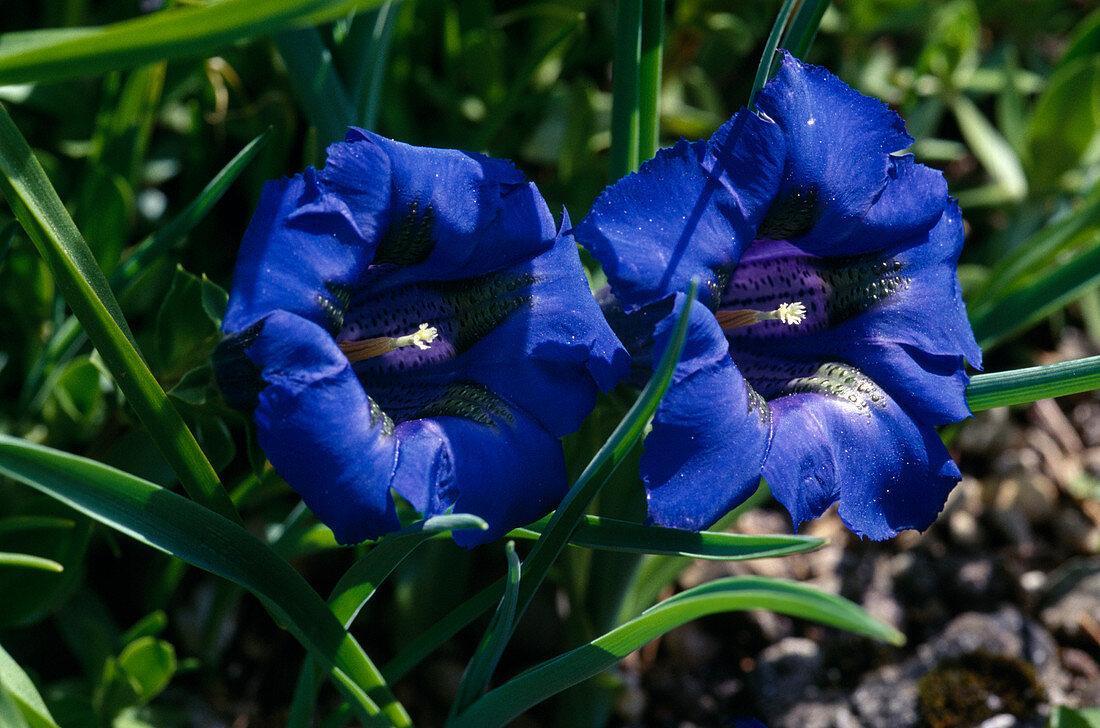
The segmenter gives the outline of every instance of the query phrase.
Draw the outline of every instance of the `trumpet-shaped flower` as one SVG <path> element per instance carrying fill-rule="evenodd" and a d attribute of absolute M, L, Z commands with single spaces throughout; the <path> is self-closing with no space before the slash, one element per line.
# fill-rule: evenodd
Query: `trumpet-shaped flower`
<path fill-rule="evenodd" d="M 706 142 L 680 142 L 606 190 L 576 229 L 576 237 L 604 265 L 614 296 L 603 296 L 610 320 L 639 362 L 653 361 L 666 345 L 672 317 L 652 322 L 683 307 L 682 292 L 693 277 L 701 280 L 701 305 L 693 306 L 688 341 L 669 390 L 656 414 L 641 465 L 652 523 L 694 529 L 708 526 L 754 491 L 762 474 L 797 526 L 839 501 L 840 516 L 852 531 L 878 540 L 931 524 L 960 475 L 933 427 L 967 417 L 965 359 L 978 366 L 982 358 L 966 317 L 955 267 L 964 237 L 962 221 L 941 174 L 895 153 L 912 143 L 897 115 L 879 101 L 860 95 L 828 72 L 785 55 L 779 73 L 758 95 L 758 114 L 743 109 Z"/>
<path fill-rule="evenodd" d="M 466 545 L 490 540 L 549 511 L 567 488 L 559 437 L 576 429 L 593 406 L 597 390 L 611 388 L 625 371 L 627 358 L 591 295 L 566 220 L 560 233 L 537 189 L 508 163 L 465 152 L 413 147 L 353 128 L 345 141 L 329 147 L 326 167 L 266 185 L 241 247 L 223 327 L 225 336 L 213 360 L 226 401 L 252 411 L 260 444 L 275 468 L 344 544 L 374 538 L 399 527 L 391 490 L 429 517 L 452 510 L 480 515 L 489 525 L 488 532 L 455 534 Z"/>

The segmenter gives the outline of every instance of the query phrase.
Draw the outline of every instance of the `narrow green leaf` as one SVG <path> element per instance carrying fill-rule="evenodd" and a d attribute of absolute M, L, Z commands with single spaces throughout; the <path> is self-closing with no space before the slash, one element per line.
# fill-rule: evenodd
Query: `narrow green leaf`
<path fill-rule="evenodd" d="M 377 668 L 297 571 L 239 525 L 218 516 L 190 500 L 131 475 L 102 464 L 4 435 L 0 435 L 0 471 L 139 541 L 248 588 L 327 668 L 339 668 L 345 686 L 356 696 L 367 715 L 381 714 L 394 726 L 410 726 L 407 714 L 390 692 Z"/>
<path fill-rule="evenodd" d="M 639 163 L 654 157 L 659 147 L 660 117 L 660 97 L 662 73 L 665 5 L 664 0 L 642 0 L 638 103 L 638 157 Z"/>
<path fill-rule="evenodd" d="M 731 577 L 712 581 L 681 593 L 657 605 L 636 618 L 585 645 L 538 665 L 491 691 L 451 723 L 452 728 L 472 728 L 489 725 L 503 725 L 537 703 L 608 668 L 631 652 L 659 636 L 692 620 L 712 614 L 737 610 L 764 609 L 815 621 L 893 644 L 902 644 L 905 638 L 891 627 L 874 619 L 858 606 L 842 598 L 796 582 L 762 577 Z"/>
<path fill-rule="evenodd" d="M 822 19 L 830 4 L 830 0 L 803 0 L 794 16 L 781 44 L 796 57 L 801 59 L 805 58 L 815 38 Z"/>
<path fill-rule="evenodd" d="M 1100 286 L 1100 233 L 1096 233 L 1086 248 L 1071 260 L 1044 272 L 1029 283 L 972 318 L 972 324 L 976 340 L 986 350 L 1009 336 L 1037 323 L 1054 312 L 1063 308 L 1087 292 Z"/>
<path fill-rule="evenodd" d="M 959 94 L 949 97 L 949 105 L 955 116 L 963 138 L 982 165 L 1004 193 L 1007 200 L 1021 200 L 1027 195 L 1028 183 L 1019 158 L 1011 146 L 967 96 Z"/>
<path fill-rule="evenodd" d="M 0 724 L 7 728 L 30 728 L 28 721 L 13 697 L 4 687 L 3 683 L 0 681 Z"/>
<path fill-rule="evenodd" d="M 202 221 L 249 164 L 264 147 L 270 138 L 270 131 L 266 131 L 249 142 L 209 181 L 195 198 L 169 222 L 136 245 L 133 252 L 116 270 L 110 278 L 112 288 L 124 295 L 127 286 L 142 272 L 163 255 Z"/>
<path fill-rule="evenodd" d="M 778 535 L 751 535 L 710 531 L 694 532 L 639 524 L 619 520 L 588 515 L 581 521 L 569 540 L 571 546 L 617 551 L 678 556 L 715 560 L 743 560 L 790 555 L 818 548 L 825 543 L 824 539 L 802 536 Z M 536 539 L 541 536 L 549 518 L 525 528 L 515 529 L 507 535 L 512 538 Z"/>
<path fill-rule="evenodd" d="M 451 717 L 460 714 L 485 692 L 492 674 L 496 667 L 513 630 L 521 571 L 521 565 L 512 540 L 505 543 L 508 568 L 503 596 L 474 656 L 469 663 L 464 674 L 451 708 Z"/>
<path fill-rule="evenodd" d="M 60 573 L 64 571 L 63 565 L 51 559 L 20 553 L 0 552 L 0 567 L 9 566 L 48 571 L 56 573 Z"/>
<path fill-rule="evenodd" d="M 330 52 L 315 27 L 282 32 L 275 37 L 276 46 L 287 70 L 292 85 L 305 115 L 317 130 L 322 146 L 344 139 L 348 126 L 355 122 L 355 111 L 347 90 L 337 72 Z"/>
<path fill-rule="evenodd" d="M 776 53 L 781 38 L 791 16 L 793 9 L 800 0 L 785 0 L 782 5 L 766 41 L 756 73 L 747 105 L 748 109 L 753 109 L 756 95 L 760 91 L 771 76 L 775 65 Z"/>
<path fill-rule="evenodd" d="M 966 390 L 968 405 L 973 412 L 994 407 L 1028 403 L 1041 399 L 1080 393 L 1100 388 L 1100 355 L 1067 362 L 988 374 L 980 374 L 973 377 Z"/>
<path fill-rule="evenodd" d="M 611 118 L 611 146 L 609 164 L 609 180 L 614 181 L 637 169 L 640 163 L 639 92 L 642 29 L 641 16 L 642 0 L 616 0 L 616 17 L 615 52 L 613 66 L 612 109 Z"/>
<path fill-rule="evenodd" d="M 425 631 L 404 643 L 399 653 L 383 666 L 382 673 L 389 681 L 394 682 L 402 678 L 433 651 L 500 601 L 504 588 L 503 577 L 465 601 Z"/>
<path fill-rule="evenodd" d="M 367 9 L 381 0 L 222 0 L 202 5 L 182 4 L 147 15 L 96 28 L 52 29 L 5 34 L 0 43 L 0 85 L 58 80 L 94 75 L 165 59 L 204 55 L 244 39 L 258 37 L 292 28 L 319 24 L 342 17 L 357 9 Z"/>
<path fill-rule="evenodd" d="M 357 110 L 356 124 L 368 129 L 374 130 L 382 97 L 383 85 L 399 7 L 397 0 L 385 0 L 372 16 L 366 16 L 373 21 L 370 25 L 370 42 L 363 44 L 363 51 L 360 56 L 359 71 L 353 83 L 352 97 Z"/>
<path fill-rule="evenodd" d="M 106 279 L 46 175 L 4 108 L 0 104 L 0 188 L 22 226 L 50 267 L 55 283 L 87 332 L 115 379 L 184 487 L 192 498 L 225 517 L 239 521 L 239 517 L 205 455 L 143 360 Z"/>
<path fill-rule="evenodd" d="M 65 530 L 74 528 L 76 524 L 72 519 L 52 516 L 27 516 L 12 516 L 0 519 L 0 534 L 4 534 L 22 531 L 31 531 L 41 529 L 56 529 Z"/>
<path fill-rule="evenodd" d="M 522 616 L 535 593 L 595 497 L 638 441 L 670 383 L 686 339 L 690 312 L 698 289 L 698 282 L 693 280 L 668 345 L 652 376 L 636 401 L 558 506 L 540 537 L 525 560 L 516 610 L 517 620 Z"/>
<path fill-rule="evenodd" d="M 27 723 L 33 728 L 58 728 L 51 714 L 30 678 L 10 655 L 0 646 L 0 692 L 5 692 L 9 695 Z"/>
<path fill-rule="evenodd" d="M 984 286 L 973 297 L 972 318 L 981 315 L 1007 296 L 1063 257 L 1083 235 L 1087 235 L 1089 231 L 1100 229 L 1100 186 L 1085 198 L 1073 212 L 1044 227 L 998 260 Z"/>
<path fill-rule="evenodd" d="M 334 587 L 328 601 L 331 611 L 345 628 L 349 628 L 358 614 L 380 585 L 414 550 L 427 541 L 461 529 L 484 529 L 488 526 L 482 518 L 468 514 L 449 514 L 420 521 L 382 539 L 348 569 Z M 311 725 L 313 709 L 323 676 L 313 657 L 307 656 L 300 671 L 287 723 L 288 728 L 307 728 Z"/>
<path fill-rule="evenodd" d="M 176 671 L 177 665 L 175 648 L 169 643 L 151 636 L 142 636 L 127 645 L 118 656 L 118 665 L 130 678 L 132 684 L 137 688 L 136 705 L 144 704 L 163 691 Z"/>

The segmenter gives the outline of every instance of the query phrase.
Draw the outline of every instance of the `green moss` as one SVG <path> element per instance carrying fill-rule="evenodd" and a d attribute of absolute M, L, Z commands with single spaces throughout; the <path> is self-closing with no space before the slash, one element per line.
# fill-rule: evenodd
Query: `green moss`
<path fill-rule="evenodd" d="M 1044 696 L 1042 688 L 1037 681 L 1033 666 L 1021 660 L 992 654 L 983 650 L 957 657 L 945 659 L 918 681 L 918 707 L 925 725 L 931 728 L 963 728 L 976 725 L 995 715 L 1005 713 L 1020 717 L 1033 714 Z"/>

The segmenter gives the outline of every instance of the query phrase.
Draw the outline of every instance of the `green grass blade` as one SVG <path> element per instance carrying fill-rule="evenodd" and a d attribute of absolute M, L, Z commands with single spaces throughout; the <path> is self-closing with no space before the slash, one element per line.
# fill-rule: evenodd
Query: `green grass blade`
<path fill-rule="evenodd" d="M 403 677 L 444 642 L 468 625 L 500 600 L 504 589 L 504 579 L 501 578 L 455 608 L 444 617 L 419 635 L 405 643 L 399 653 L 383 666 L 382 673 L 391 683 Z"/>
<path fill-rule="evenodd" d="M 351 29 L 341 48 L 343 58 L 350 58 L 349 67 L 353 69 L 354 78 L 348 79 L 352 103 L 356 110 L 356 124 L 367 129 L 375 129 L 387 66 L 400 4 L 397 0 L 386 0 L 374 11 L 357 15 L 352 22 Z"/>
<path fill-rule="evenodd" d="M 1004 194 L 1006 201 L 1021 200 L 1027 195 L 1028 185 L 1022 164 L 1018 156 L 1011 146 L 972 101 L 964 94 L 957 94 L 950 97 L 949 106 L 954 114 L 963 138 L 973 153 Z"/>
<path fill-rule="evenodd" d="M 553 514 L 541 536 L 524 561 L 524 573 L 521 581 L 516 614 L 519 619 L 578 524 L 600 490 L 638 441 L 670 383 L 687 335 L 689 314 L 698 289 L 698 281 L 693 281 L 667 347 L 653 375 L 635 402 L 608 439 L 582 473 Z"/>
<path fill-rule="evenodd" d="M 612 182 L 637 169 L 640 163 L 639 92 L 642 29 L 641 16 L 641 5 L 644 0 L 618 0 L 616 6 L 616 30 L 613 75 L 611 127 L 611 146 L 609 164 L 609 178 Z"/>
<path fill-rule="evenodd" d="M 418 547 L 429 540 L 445 535 L 454 530 L 470 528 L 483 530 L 488 526 L 482 518 L 468 514 L 450 514 L 417 522 L 399 532 L 386 536 L 353 564 L 338 581 L 328 600 L 330 610 L 347 629 L 383 581 Z M 324 676 L 313 657 L 307 656 L 300 671 L 287 723 L 288 728 L 308 728 L 312 723 L 314 705 Z"/>
<path fill-rule="evenodd" d="M 114 272 L 110 278 L 111 287 L 124 296 L 127 287 L 137 276 L 168 251 L 177 242 L 193 230 L 195 226 L 205 218 L 228 189 L 269 141 L 271 131 L 266 131 L 247 144 L 209 181 L 195 198 L 184 209 L 161 228 L 138 243 L 133 252 Z"/>
<path fill-rule="evenodd" d="M 485 692 L 492 674 L 496 667 L 513 630 L 521 571 L 521 565 L 512 540 L 506 543 L 506 553 L 508 568 L 505 581 L 505 590 L 497 609 L 475 654 L 468 665 L 461 682 L 450 712 L 451 717 L 460 714 Z"/>
<path fill-rule="evenodd" d="M 164 226 L 138 243 L 129 257 L 117 267 L 109 279 L 111 288 L 124 299 L 135 287 L 141 273 L 186 235 L 206 216 L 268 141 L 270 134 L 266 132 L 251 141 L 226 164 L 185 208 Z M 22 405 L 38 409 L 46 393 L 42 387 L 44 374 L 61 361 L 74 355 L 83 341 L 83 331 L 76 317 L 70 316 L 57 328 L 27 376 L 21 397 Z"/>
<path fill-rule="evenodd" d="M 1100 285 L 1100 233 L 1096 233 L 1086 248 L 1071 260 L 1037 276 L 1026 285 L 972 318 L 972 325 L 976 339 L 983 349 L 988 349 L 1015 333 L 1022 331 L 1069 304 Z"/>
<path fill-rule="evenodd" d="M 894 644 L 900 644 L 905 640 L 901 634 L 889 626 L 874 619 L 858 606 L 842 598 L 796 582 L 762 577 L 731 577 L 712 581 L 681 593 L 657 605 L 636 618 L 585 645 L 535 667 L 491 691 L 453 722 L 452 728 L 472 728 L 489 725 L 502 725 L 537 703 L 608 668 L 631 652 L 659 636 L 694 619 L 717 613 L 750 609 L 763 609 L 811 620 Z"/>
<path fill-rule="evenodd" d="M 791 16 L 793 9 L 799 0 L 785 0 L 775 20 L 764 47 L 754 80 L 747 107 L 753 109 L 756 95 L 760 91 L 771 76 L 775 62 L 776 52 L 781 38 Z"/>
<path fill-rule="evenodd" d="M 331 54 L 315 27 L 282 32 L 275 37 L 276 46 L 288 72 L 290 80 L 305 115 L 317 130 L 322 146 L 344 139 L 348 126 L 355 122 L 355 111 L 347 90 L 337 73 Z"/>
<path fill-rule="evenodd" d="M 594 549 L 675 556 L 714 560 L 743 560 L 790 555 L 818 548 L 825 543 L 824 539 L 802 536 L 776 535 L 751 535 L 710 531 L 695 532 L 645 525 L 589 515 L 581 521 L 569 540 L 570 545 Z M 541 536 L 546 524 L 545 520 L 526 528 L 516 529 L 507 535 L 512 538 L 536 539 Z"/>
<path fill-rule="evenodd" d="M 228 518 L 240 519 L 205 455 L 141 357 L 109 284 L 46 175 L 5 109 L 0 105 L 0 188 L 22 226 L 50 268 L 56 285 L 81 323 L 123 392 L 189 495 L 202 504 Z"/>
<path fill-rule="evenodd" d="M 222 0 L 202 6 L 183 4 L 143 16 L 96 28 L 52 29 L 6 34 L 0 41 L 0 85 L 49 81 L 89 76 L 132 67 L 159 60 L 208 54 L 242 40 L 329 21 L 378 4 L 381 0 Z"/>
<path fill-rule="evenodd" d="M 972 317 L 980 316 L 1009 294 L 1024 285 L 1030 277 L 1054 264 L 1084 236 L 1100 227 L 1100 186 L 1086 197 L 1075 211 L 1052 224 L 1046 226 L 997 261 L 990 274 L 988 280 L 972 298 L 974 302 Z"/>
<path fill-rule="evenodd" d="M 793 18 L 781 44 L 796 57 L 802 59 L 806 56 L 815 38 L 822 19 L 830 4 L 830 0 L 803 0 Z"/>
<path fill-rule="evenodd" d="M 30 678 L 10 655 L 0 646 L 0 690 L 7 693 L 22 716 L 24 723 L 33 728 L 59 728 Z"/>
<path fill-rule="evenodd" d="M 660 96 L 663 58 L 664 20 L 665 5 L 664 0 L 642 0 L 641 17 L 641 44 L 639 70 L 638 110 L 639 114 L 638 127 L 638 157 L 639 163 L 654 157 L 659 147 L 660 117 Z"/>
<path fill-rule="evenodd" d="M 1100 388 L 1100 355 L 1066 362 L 996 373 L 982 374 L 973 377 L 966 390 L 969 407 L 973 411 L 985 410 L 993 407 L 1027 403 L 1042 399 L 1080 393 Z"/>
<path fill-rule="evenodd" d="M 64 571 L 63 565 L 51 559 L 20 553 L 4 552 L 0 552 L 0 567 L 7 566 L 20 567 L 59 573 Z"/>
<path fill-rule="evenodd" d="M 217 515 L 190 500 L 141 479 L 106 465 L 0 434 L 0 471 L 143 543 L 241 585 L 256 595 L 325 666 L 337 668 L 353 690 L 368 691 L 358 694 L 367 713 L 381 713 L 393 726 L 409 726 L 407 714 L 393 697 L 379 671 L 303 577 L 262 542 L 238 525 Z"/>
<path fill-rule="evenodd" d="M 658 600 L 662 591 L 676 580 L 679 575 L 691 562 L 690 558 L 667 555 L 648 555 L 639 560 L 631 577 L 629 587 L 620 599 L 619 609 L 613 624 L 621 624 L 635 617 Z M 720 519 L 712 528 L 716 531 L 721 531 L 734 524 L 743 513 L 754 509 L 770 498 L 770 490 L 761 479 L 761 484 L 748 499 Z"/>

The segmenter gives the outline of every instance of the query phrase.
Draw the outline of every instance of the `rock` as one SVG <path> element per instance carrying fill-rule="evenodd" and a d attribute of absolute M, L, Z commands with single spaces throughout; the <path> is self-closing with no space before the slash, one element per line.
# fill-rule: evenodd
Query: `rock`
<path fill-rule="evenodd" d="M 859 719 L 866 728 L 915 728 L 919 723 L 915 661 L 910 660 L 902 666 L 890 665 L 879 669 L 867 675 L 852 695 L 851 702 Z"/>
<path fill-rule="evenodd" d="M 1048 591 L 1043 597 L 1040 618 L 1045 626 L 1053 632 L 1073 641 L 1085 642 L 1091 640 L 1090 630 L 1100 629 L 1097 621 L 1100 617 L 1100 558 L 1072 560 L 1050 576 Z"/>
<path fill-rule="evenodd" d="M 770 724 L 771 728 L 863 728 L 850 709 L 846 698 L 842 692 L 831 691 L 801 702 L 781 717 Z"/>
<path fill-rule="evenodd" d="M 813 640 L 795 637 L 788 637 L 766 648 L 759 656 L 755 669 L 749 676 L 749 683 L 766 722 L 771 722 L 781 717 L 802 699 L 810 689 L 815 688 L 824 678 L 824 658 L 821 646 Z"/>

